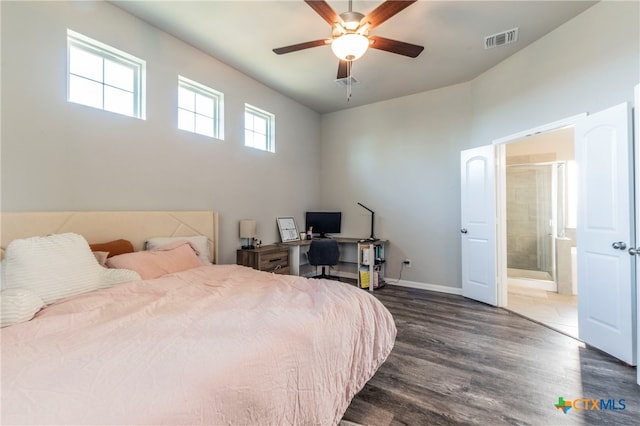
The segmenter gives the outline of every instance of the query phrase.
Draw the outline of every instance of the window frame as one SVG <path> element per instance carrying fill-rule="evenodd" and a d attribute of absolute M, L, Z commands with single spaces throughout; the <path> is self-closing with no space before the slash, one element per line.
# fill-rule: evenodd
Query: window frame
<path fill-rule="evenodd" d="M 182 76 L 178 75 L 178 100 L 176 108 L 178 113 L 177 122 L 177 129 L 220 140 L 224 140 L 224 93 Z M 211 117 L 197 111 L 197 105 L 194 105 L 194 110 L 183 108 L 180 105 L 179 97 L 181 88 L 193 92 L 194 94 L 203 96 L 213 101 L 213 116 Z M 197 132 L 195 122 L 197 115 L 201 116 L 211 118 L 213 122 L 213 135 Z M 194 130 L 186 129 L 180 127 L 179 112 L 181 110 L 194 114 Z"/>
<path fill-rule="evenodd" d="M 247 147 L 267 152 L 275 153 L 275 115 L 245 102 L 244 121 L 244 145 Z M 256 128 L 248 128 L 246 118 L 248 113 L 249 114 L 258 118 L 264 119 L 266 123 L 265 143 L 266 147 L 264 149 L 256 146 L 247 144 L 247 133 L 249 130 L 253 134 L 261 134 L 254 129 Z"/>
<path fill-rule="evenodd" d="M 144 120 L 146 119 L 146 61 L 108 45 L 71 30 L 67 28 L 67 101 L 75 104 L 87 106 L 97 109 Z M 72 73 L 71 68 L 71 51 L 72 47 L 102 58 L 103 70 L 102 81 L 96 80 L 88 77 L 84 75 Z M 72 76 L 76 76 L 92 82 L 99 83 L 102 87 L 102 106 L 100 107 L 79 102 L 71 99 L 71 80 Z M 105 82 L 104 65 L 104 60 L 108 60 L 125 67 L 133 71 L 133 91 L 128 90 Z M 130 92 L 133 96 L 132 114 L 105 108 L 105 97 L 104 95 L 105 87 L 108 87 Z"/>

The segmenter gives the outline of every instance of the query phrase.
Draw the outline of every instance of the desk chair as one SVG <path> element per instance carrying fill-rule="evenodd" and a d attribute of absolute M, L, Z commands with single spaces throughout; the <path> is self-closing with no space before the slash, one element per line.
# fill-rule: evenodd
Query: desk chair
<path fill-rule="evenodd" d="M 312 278 L 321 278 L 338 280 L 340 278 L 331 276 L 325 273 L 325 267 L 328 267 L 337 265 L 339 260 L 339 249 L 337 240 L 327 239 L 322 239 L 318 240 L 312 240 L 307 256 L 310 264 L 314 266 L 322 266 L 322 273 Z"/>

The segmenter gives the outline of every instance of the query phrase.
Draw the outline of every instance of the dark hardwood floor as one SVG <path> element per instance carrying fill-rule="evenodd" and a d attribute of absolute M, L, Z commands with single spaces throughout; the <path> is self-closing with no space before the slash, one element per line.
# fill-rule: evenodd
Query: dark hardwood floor
<path fill-rule="evenodd" d="M 393 313 L 398 331 L 395 348 L 375 375 L 354 399 L 344 416 L 344 420 L 366 425 L 454 425 L 463 424 L 486 425 L 559 425 L 570 424 L 619 425 L 640 425 L 640 387 L 636 383 L 636 370 L 597 350 L 586 346 L 579 341 L 512 313 L 458 296 L 388 285 L 373 294 Z M 560 396 L 569 401 L 585 398 L 591 400 L 614 400 L 615 404 L 600 410 L 583 410 L 569 409 L 566 414 L 555 407 Z"/>

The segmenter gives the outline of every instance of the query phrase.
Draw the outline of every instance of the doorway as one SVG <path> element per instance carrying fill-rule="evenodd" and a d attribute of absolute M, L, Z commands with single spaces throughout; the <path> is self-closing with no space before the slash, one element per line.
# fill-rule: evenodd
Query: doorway
<path fill-rule="evenodd" d="M 607 353 L 631 365 L 636 365 L 635 325 L 636 321 L 636 256 L 640 251 L 636 244 L 635 215 L 640 209 L 634 210 L 634 174 L 633 147 L 630 104 L 623 103 L 589 115 L 582 114 L 494 140 L 492 144 L 468 149 L 461 151 L 461 252 L 462 296 L 502 308 L 508 305 L 507 260 L 505 148 L 509 142 L 572 126 L 575 133 L 574 144 L 576 163 L 581 168 L 578 176 L 576 236 L 577 283 L 580 295 L 578 306 L 579 338 L 586 343 Z M 640 164 L 637 156 L 634 164 Z"/>
<path fill-rule="evenodd" d="M 506 272 L 507 294 L 505 308 L 570 336 L 578 339 L 577 280 L 575 269 L 576 244 L 575 235 L 576 194 L 574 140 L 574 127 L 564 127 L 505 143 L 505 171 L 506 243 Z"/>

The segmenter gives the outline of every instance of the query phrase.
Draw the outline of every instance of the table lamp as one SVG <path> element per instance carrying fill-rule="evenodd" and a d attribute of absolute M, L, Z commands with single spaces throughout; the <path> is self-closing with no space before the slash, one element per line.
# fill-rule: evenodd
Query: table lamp
<path fill-rule="evenodd" d="M 253 239 L 257 236 L 257 224 L 255 220 L 245 219 L 240 221 L 240 238 L 247 238 L 247 244 L 242 246 L 242 249 L 251 249 L 255 248 L 252 243 L 253 243 Z"/>

